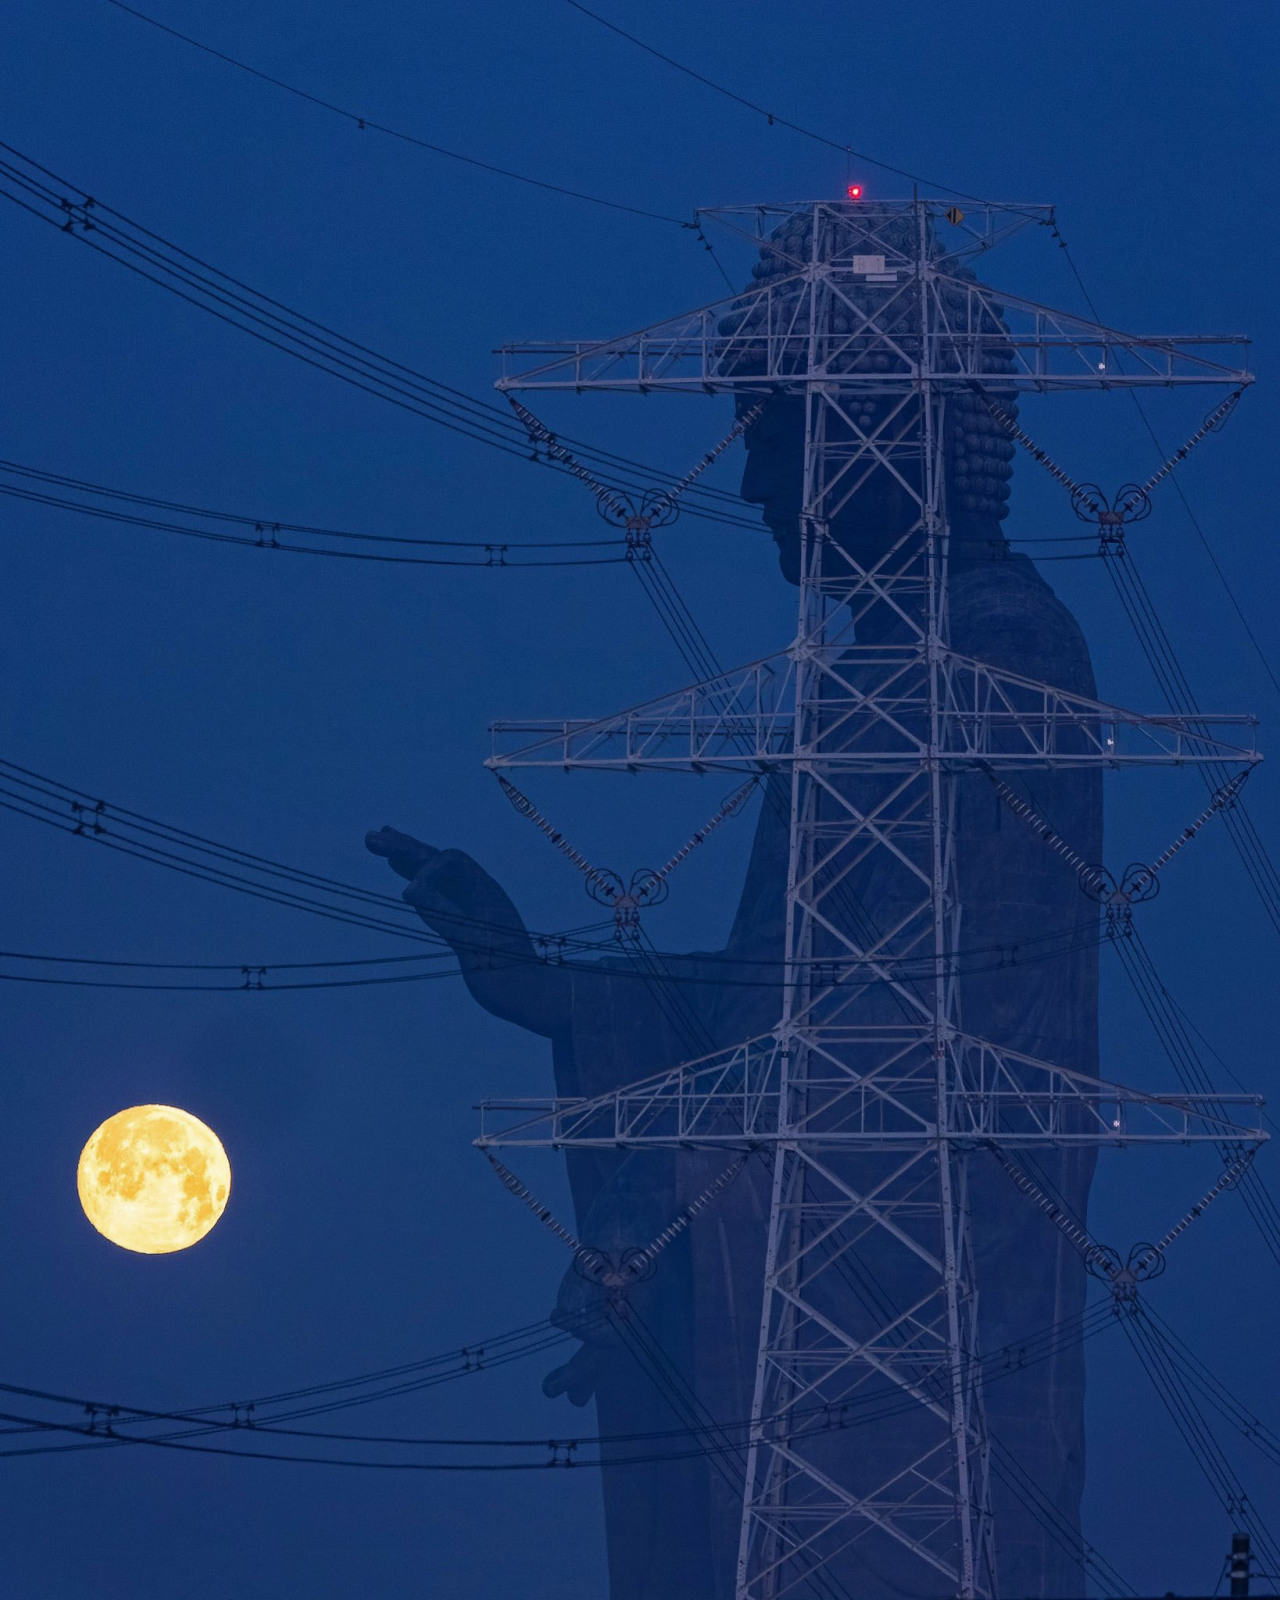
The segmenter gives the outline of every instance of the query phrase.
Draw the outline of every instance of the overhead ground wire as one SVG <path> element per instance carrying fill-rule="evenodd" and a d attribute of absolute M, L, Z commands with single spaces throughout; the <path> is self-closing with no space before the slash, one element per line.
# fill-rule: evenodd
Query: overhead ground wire
<path fill-rule="evenodd" d="M 385 135 L 408 145 L 525 185 L 604 208 L 686 228 L 696 226 L 689 220 L 653 211 L 558 184 L 488 162 L 474 156 L 448 148 L 351 110 L 267 72 L 193 37 L 121 0 L 106 0 L 109 4 L 160 31 L 238 70 L 347 121 L 359 130 Z"/>
<path fill-rule="evenodd" d="M 751 100 L 644 41 L 576 0 L 565 0 L 571 7 L 642 51 L 756 115 L 766 118 L 769 125 L 777 125 L 811 140 L 843 155 L 865 161 L 879 169 L 930 188 L 943 190 L 960 198 L 975 200 L 979 198 L 878 159 L 854 148 L 846 142 L 838 141 L 783 116 Z"/>
<path fill-rule="evenodd" d="M 436 155 L 542 190 L 612 210 L 694 230 L 698 224 L 688 218 L 661 213 L 531 176 L 440 145 L 357 112 L 268 72 L 192 36 L 122 0 L 106 0 L 117 9 L 203 53 L 322 110 L 342 118 L 359 130 L 381 134 Z M 639 49 L 775 125 L 780 126 L 840 153 L 930 188 L 944 190 L 961 198 L 979 198 L 887 163 L 797 123 L 750 100 L 643 41 L 575 0 L 566 0 L 574 8 Z"/>

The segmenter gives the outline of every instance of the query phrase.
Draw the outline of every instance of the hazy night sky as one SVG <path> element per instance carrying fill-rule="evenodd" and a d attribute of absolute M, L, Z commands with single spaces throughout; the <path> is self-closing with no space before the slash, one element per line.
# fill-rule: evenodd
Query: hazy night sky
<path fill-rule="evenodd" d="M 482 1012 L 452 980 L 282 994 L 128 992 L 6 982 L 0 1168 L 1 1380 L 164 1410 L 241 1398 L 415 1360 L 546 1316 L 566 1257 L 470 1149 L 479 1095 L 546 1092 L 550 1051 Z M 0 506 L 2 756 L 182 827 L 374 890 L 398 887 L 362 835 L 383 822 L 477 854 L 540 929 L 591 921 L 579 879 L 511 809 L 482 767 L 491 717 L 603 714 L 689 677 L 626 566 L 522 572 L 383 567 L 220 546 L 91 521 L 5 499 Z M 992 198 L 1056 202 L 1062 231 L 1105 321 L 1136 332 L 1249 332 L 1261 381 L 1182 477 L 1203 528 L 1265 648 L 1276 647 L 1274 74 L 1276 10 L 1258 2 L 899 5 L 601 3 L 609 16 L 759 102 L 893 164 Z M 357 129 L 166 37 L 101 0 L 11 0 L 2 27 L 0 137 L 148 227 L 278 299 L 447 383 L 487 393 L 503 339 L 614 334 L 719 297 L 724 284 L 690 232 L 530 189 Z M 249 339 L 8 206 L 0 207 L 3 458 L 109 485 L 277 520 L 458 540 L 594 538 L 602 526 L 579 486 L 447 434 Z M 0 1459 L 4 1592 L 15 1600 L 413 1597 L 596 1600 L 605 1587 L 598 1485 L 590 1472 L 451 1476 L 258 1463 L 133 1447 Z M 156 16 L 340 104 L 494 163 L 682 217 L 697 205 L 838 195 L 851 175 L 883 197 L 910 186 L 764 122 L 629 46 L 559 0 L 440 5 L 152 0 Z M 277 964 L 402 953 L 395 943 L 126 860 L 0 811 L 5 950 L 135 960 Z M 1209 1592 L 1231 1529 L 1117 1330 L 1090 1344 L 1090 1458 L 1085 1533 L 1142 1594 Z M 1164 978 L 1240 1079 L 1275 1098 L 1274 939 L 1222 830 L 1213 827 L 1178 861 L 1140 925 Z M 235 1176 L 227 1215 L 203 1244 L 170 1258 L 130 1256 L 93 1233 L 75 1196 L 76 1156 L 97 1122 L 125 1105 L 154 1100 L 185 1106 L 220 1133 Z M 1232 1195 L 1180 1240 L 1149 1303 L 1273 1424 L 1277 1271 Z M 1280 704 L 1175 496 L 1165 488 L 1133 546 L 1202 705 L 1259 713 L 1265 750 Z M 745 662 L 786 642 L 794 608 L 767 536 L 683 519 L 661 548 L 721 659 Z M 727 785 L 547 777 L 535 793 L 587 853 L 622 870 L 666 858 L 713 809 Z M 539 1394 L 556 1352 L 333 1420 L 334 1428 L 418 1434 L 544 1435 L 594 1431 L 594 1417 Z M 553 424 L 680 473 L 728 428 L 726 400 L 565 399 L 542 407 Z M 1077 476 L 1113 486 L 1157 464 L 1125 397 L 1029 400 L 1023 422 Z M 1212 1157 L 1104 1155 L 1095 1194 L 1094 1231 L 1119 1247 L 1161 1233 L 1211 1181 Z M 688 864 L 647 927 L 662 948 L 712 948 L 728 931 L 751 835 L 750 820 L 728 825 Z M 1085 624 L 1104 699 L 1164 709 L 1098 561 L 1043 568 Z M 1193 777 L 1167 775 L 1116 784 L 1107 814 L 1112 866 L 1159 852 L 1204 803 Z M 1149 1088 L 1174 1081 L 1114 959 L 1104 956 L 1104 1071 Z M 983 265 L 989 282 L 1080 312 L 1080 291 L 1047 231 L 1035 231 Z M 1045 536 L 1080 531 L 1060 490 L 1020 459 L 1009 530 Z M 1166 442 L 1180 443 L 1212 401 L 1203 393 L 1152 404 Z M 1280 788 L 1265 767 L 1248 785 L 1254 818 L 1279 855 Z M 1229 1443 L 1262 1515 L 1280 1513 L 1280 1475 Z M 542 1195 L 567 1206 L 554 1165 L 522 1167 Z M 715 481 L 736 485 L 740 446 Z"/>

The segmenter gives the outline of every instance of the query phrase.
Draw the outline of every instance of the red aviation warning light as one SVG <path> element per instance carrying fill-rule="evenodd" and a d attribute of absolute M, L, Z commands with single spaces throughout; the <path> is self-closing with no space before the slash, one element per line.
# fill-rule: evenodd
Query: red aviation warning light
<path fill-rule="evenodd" d="M 863 187 L 859 184 L 849 184 L 846 189 L 847 198 L 851 200 L 858 200 L 862 198 L 863 192 Z"/>

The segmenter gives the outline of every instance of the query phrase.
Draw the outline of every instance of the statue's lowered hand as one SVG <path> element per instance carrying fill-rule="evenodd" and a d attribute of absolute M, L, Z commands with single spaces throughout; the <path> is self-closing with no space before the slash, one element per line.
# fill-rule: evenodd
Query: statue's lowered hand
<path fill-rule="evenodd" d="M 366 834 L 367 849 L 387 859 L 395 873 L 410 881 L 402 894 L 429 927 L 452 947 L 473 997 L 494 1015 L 550 1037 L 568 1021 L 568 975 L 563 968 L 551 967 L 539 957 L 518 910 L 499 884 L 467 853 L 451 849 L 441 850 L 388 826 Z"/>

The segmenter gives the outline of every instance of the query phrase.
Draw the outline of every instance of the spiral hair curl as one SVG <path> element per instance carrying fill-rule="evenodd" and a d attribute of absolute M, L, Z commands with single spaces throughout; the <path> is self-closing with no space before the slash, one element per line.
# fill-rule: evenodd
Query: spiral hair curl
<path fill-rule="evenodd" d="M 812 247 L 813 211 L 796 212 L 772 231 L 752 271 L 752 297 L 737 302 L 717 325 L 719 333 L 732 341 L 720 369 L 739 376 L 766 372 L 770 343 L 774 350 L 773 371 L 800 370 L 808 360 L 809 315 L 806 284 L 794 263 L 809 261 Z M 1015 447 L 978 393 L 960 387 L 948 398 L 946 453 L 949 499 L 953 515 L 1001 520 L 1007 517 Z M 830 371 L 874 373 L 905 369 L 904 357 L 885 349 L 881 333 L 862 333 L 847 300 L 867 315 L 876 314 L 878 325 L 904 352 L 919 344 L 919 310 L 914 296 L 903 296 L 895 282 L 878 283 L 851 272 L 839 281 L 842 297 L 827 312 L 828 348 L 824 353 Z M 823 208 L 823 255 L 841 261 L 859 253 L 859 246 L 878 255 L 890 249 L 910 258 L 917 249 L 916 221 L 912 216 L 876 214 L 875 208 L 851 205 Z M 1018 410 L 1011 391 L 999 381 L 1013 369 L 1014 351 L 1000 336 L 1009 332 L 997 308 L 983 314 L 979 368 L 991 377 L 989 392 L 1014 417 Z M 864 431 L 873 425 L 886 402 L 869 393 L 852 398 L 853 416 Z M 942 310 L 962 320 L 967 298 L 960 286 L 944 283 L 939 290 Z M 948 350 L 944 339 L 936 358 L 960 370 L 959 354 Z M 972 270 L 959 264 L 950 275 L 958 280 L 978 281 Z M 766 298 L 754 292 L 777 282 L 777 292 Z M 935 257 L 942 251 L 930 235 L 929 248 Z"/>

